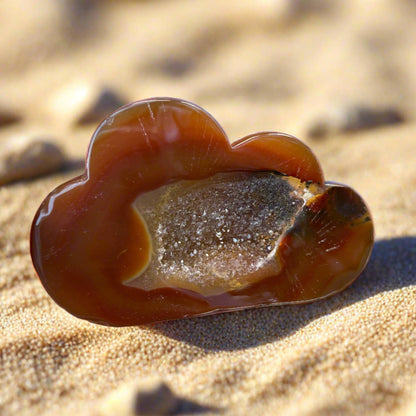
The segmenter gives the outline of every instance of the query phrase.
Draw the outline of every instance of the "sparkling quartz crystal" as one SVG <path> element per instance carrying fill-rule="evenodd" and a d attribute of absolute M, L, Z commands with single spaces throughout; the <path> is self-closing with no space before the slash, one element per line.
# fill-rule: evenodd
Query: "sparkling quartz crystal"
<path fill-rule="evenodd" d="M 134 203 L 137 212 L 146 224 L 152 243 L 152 254 L 148 267 L 137 276 L 133 277 L 123 283 L 145 290 L 150 290 L 161 287 L 173 287 L 192 290 L 207 295 L 213 295 L 241 288 L 271 275 L 277 275 L 281 268 L 278 250 L 279 239 L 292 224 L 305 203 L 312 195 L 310 185 L 296 178 L 269 172 L 228 172 L 217 174 L 203 180 L 184 180 L 164 186 L 139 196 Z"/>

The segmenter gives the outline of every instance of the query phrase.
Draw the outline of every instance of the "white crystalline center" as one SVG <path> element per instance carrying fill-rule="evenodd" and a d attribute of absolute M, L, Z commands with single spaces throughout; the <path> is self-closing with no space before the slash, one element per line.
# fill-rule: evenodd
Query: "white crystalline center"
<path fill-rule="evenodd" d="M 152 243 L 152 251 L 150 261 L 144 270 L 127 280 L 124 284 L 146 290 L 150 290 L 162 287 L 171 287 L 190 290 L 206 295 L 217 295 L 228 291 L 242 289 L 250 284 L 269 276 L 277 275 L 281 268 L 278 252 L 279 239 L 292 224 L 307 200 L 315 194 L 313 187 L 295 178 L 270 172 L 229 172 L 219 173 L 204 180 L 184 180 L 167 185 L 139 196 L 134 204 L 137 213 L 146 224 Z"/>

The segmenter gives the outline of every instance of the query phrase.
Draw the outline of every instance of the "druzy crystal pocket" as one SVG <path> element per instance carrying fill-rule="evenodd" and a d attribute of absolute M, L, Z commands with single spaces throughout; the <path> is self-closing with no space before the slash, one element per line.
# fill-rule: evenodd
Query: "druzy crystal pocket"
<path fill-rule="evenodd" d="M 142 216 L 152 240 L 152 256 L 146 269 L 128 282 L 129 285 L 149 290 L 161 287 L 173 287 L 192 290 L 203 295 L 214 295 L 244 288 L 271 275 L 279 274 L 282 266 L 279 258 L 278 249 L 281 236 L 293 225 L 295 219 L 311 195 L 309 186 L 295 178 L 268 172 L 228 172 L 216 174 L 205 179 L 195 180 L 182 180 L 143 194 L 137 198 L 135 204 L 138 214 Z"/>
<path fill-rule="evenodd" d="M 98 323 L 113 325 L 132 325 L 253 307 L 296 302 L 307 302 L 326 297 L 342 290 L 358 277 L 367 263 L 373 244 L 373 225 L 368 209 L 360 196 L 347 186 L 325 182 L 318 162 L 309 148 L 294 137 L 279 133 L 265 132 L 251 135 L 230 144 L 224 132 L 212 117 L 194 104 L 171 98 L 161 98 L 136 102 L 120 109 L 106 119 L 95 132 L 88 150 L 85 173 L 55 189 L 40 206 L 32 225 L 31 240 L 32 259 L 41 281 L 54 300 L 74 315 Z"/>

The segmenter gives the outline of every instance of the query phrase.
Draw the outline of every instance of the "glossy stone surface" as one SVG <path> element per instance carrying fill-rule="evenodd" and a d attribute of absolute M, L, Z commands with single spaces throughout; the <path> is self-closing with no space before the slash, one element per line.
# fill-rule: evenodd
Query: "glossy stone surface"
<path fill-rule="evenodd" d="M 251 307 L 297 302 L 308 302 L 337 293 L 357 278 L 367 263 L 374 241 L 372 220 L 363 200 L 349 187 L 325 182 L 319 163 L 308 147 L 292 136 L 271 132 L 254 134 L 230 144 L 222 129 L 209 114 L 193 104 L 176 99 L 161 98 L 136 102 L 120 109 L 106 119 L 95 132 L 88 151 L 85 173 L 55 189 L 41 205 L 33 221 L 31 236 L 31 252 L 34 265 L 45 288 L 57 303 L 78 317 L 109 325 L 133 325 Z"/>

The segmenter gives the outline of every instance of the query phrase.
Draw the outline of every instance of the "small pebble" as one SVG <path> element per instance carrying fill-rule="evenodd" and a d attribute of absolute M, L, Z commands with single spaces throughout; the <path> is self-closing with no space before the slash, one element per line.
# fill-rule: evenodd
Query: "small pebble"
<path fill-rule="evenodd" d="M 399 111 L 393 108 L 374 108 L 356 105 L 332 110 L 325 116 L 313 122 L 307 132 L 308 137 L 315 139 L 324 138 L 332 134 L 336 134 L 370 129 L 388 125 L 396 124 L 404 122 L 404 117 Z"/>
<path fill-rule="evenodd" d="M 5 108 L 0 108 L 0 127 L 5 126 L 19 122 L 22 118 L 17 114 L 9 110 L 3 109 Z"/>
<path fill-rule="evenodd" d="M 165 75 L 175 78 L 180 78 L 192 70 L 194 63 L 191 59 L 186 57 L 172 56 L 167 56 L 150 67 L 151 70 L 160 72 Z"/>
<path fill-rule="evenodd" d="M 291 13 L 294 17 L 298 17 L 306 15 L 310 13 L 320 13 L 325 12 L 331 9 L 335 4 L 330 0 L 291 0 L 290 3 L 290 9 L 289 9 Z"/>
<path fill-rule="evenodd" d="M 165 382 L 158 377 L 150 377 L 139 382 L 129 383 L 122 386 L 113 392 L 102 401 L 97 412 L 99 416 L 115 416 L 162 415 L 170 415 L 175 414 L 180 404 L 180 399 L 176 397 Z"/>
<path fill-rule="evenodd" d="M 256 1 L 241 2 L 241 11 L 239 12 L 248 13 L 251 19 L 260 19 L 267 23 L 272 23 L 273 25 L 294 23 L 311 14 L 326 14 L 327 11 L 334 7 L 334 2 L 330 0 L 258 0 Z"/>
<path fill-rule="evenodd" d="M 110 89 L 106 88 L 102 88 L 95 96 L 91 101 L 90 105 L 86 108 L 79 118 L 77 122 L 80 125 L 99 122 L 106 118 L 109 114 L 113 112 L 120 107 L 126 104 L 126 101 L 121 98 L 118 94 Z"/>
<path fill-rule="evenodd" d="M 51 141 L 42 139 L 31 138 L 22 136 L 24 137 L 14 137 L 0 141 L 0 186 L 16 180 L 29 179 L 42 175 L 55 172 L 61 168 L 65 161 L 65 157 L 61 149 Z"/>
<path fill-rule="evenodd" d="M 55 92 L 48 103 L 49 111 L 52 112 L 53 118 L 68 124 L 77 125 L 96 124 L 105 119 L 108 115 L 127 103 L 120 95 L 111 88 L 98 85 L 92 85 L 81 82 L 70 84 L 62 88 Z"/>

